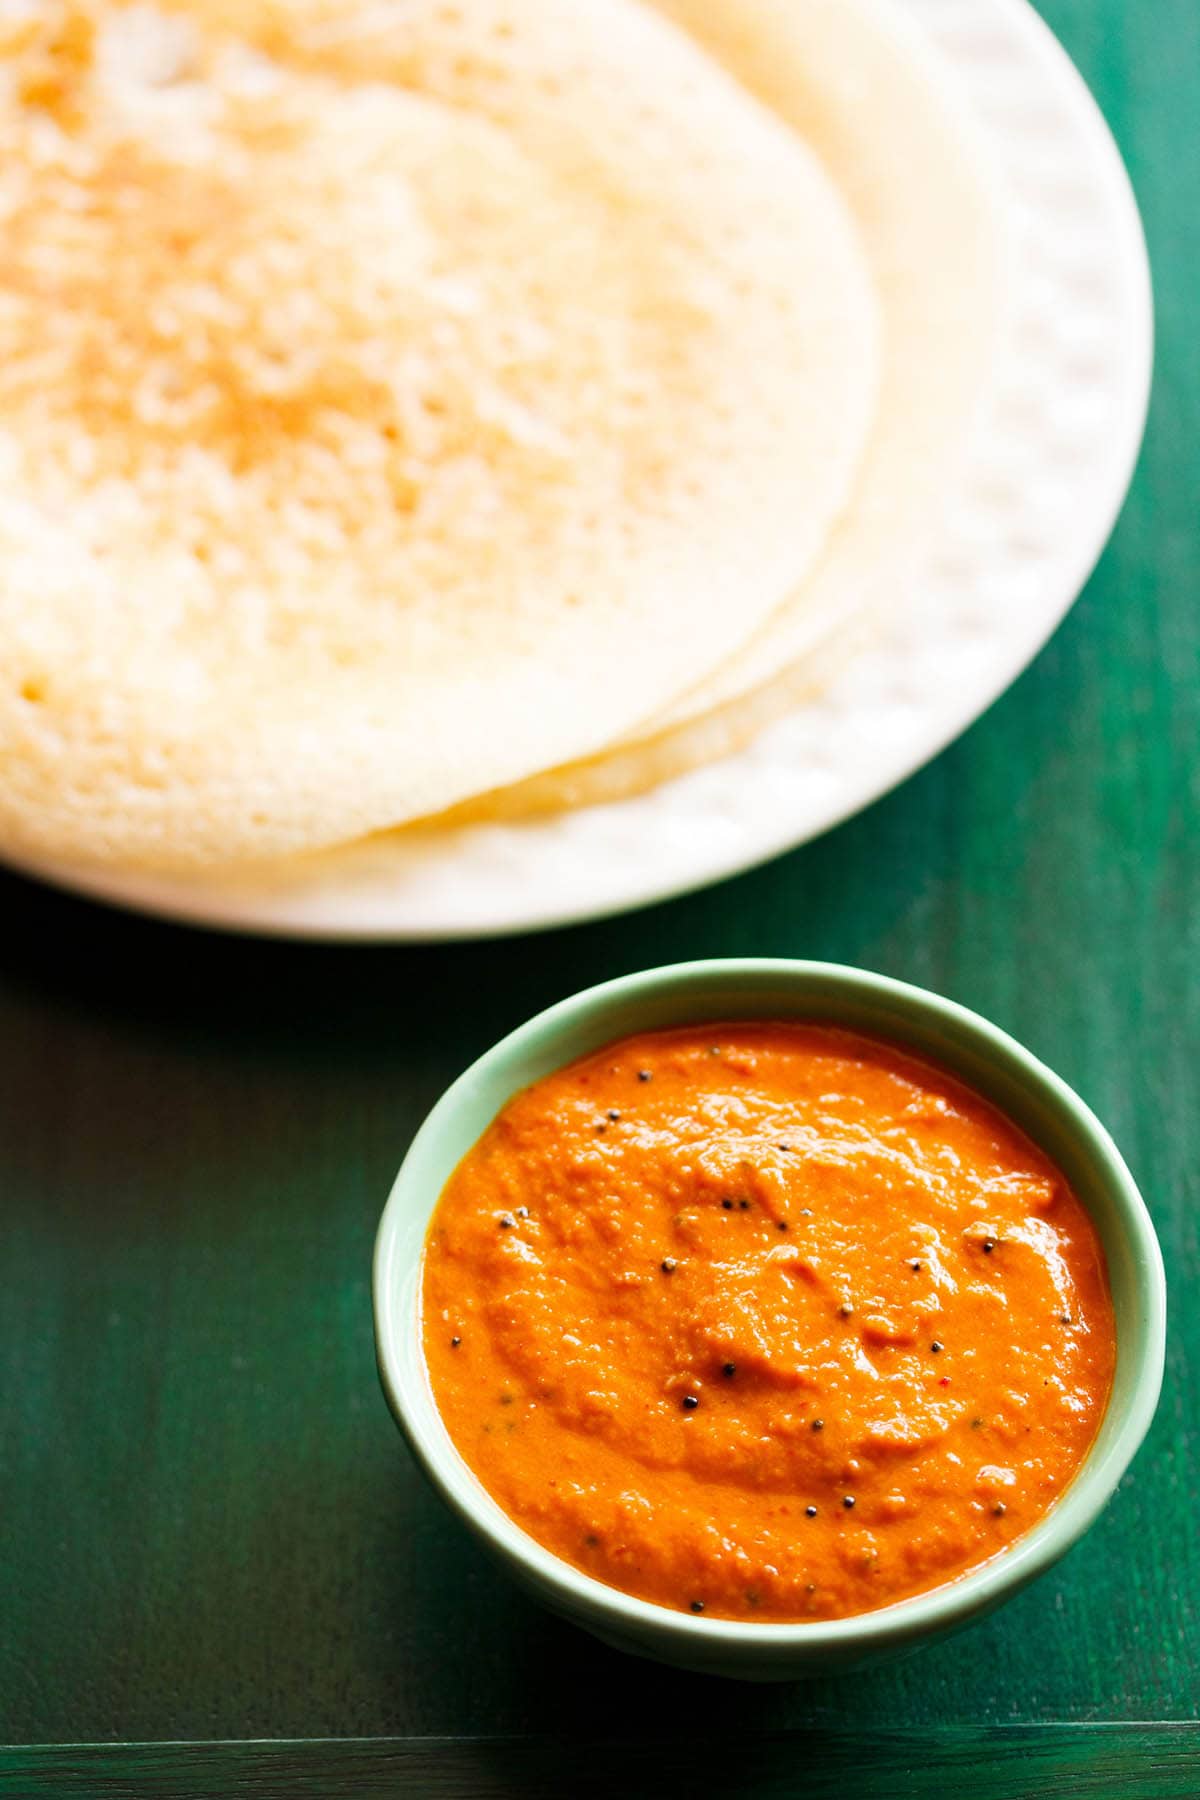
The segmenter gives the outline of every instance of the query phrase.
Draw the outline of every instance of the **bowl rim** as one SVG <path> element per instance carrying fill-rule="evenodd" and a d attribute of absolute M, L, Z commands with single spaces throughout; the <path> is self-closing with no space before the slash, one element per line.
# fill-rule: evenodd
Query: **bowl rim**
<path fill-rule="evenodd" d="M 515 1567 L 551 1607 L 615 1634 L 649 1638 L 683 1656 L 713 1652 L 758 1653 L 763 1661 L 900 1644 L 968 1622 L 1054 1563 L 1089 1529 L 1111 1497 L 1149 1429 L 1159 1399 L 1165 1358 L 1166 1298 L 1162 1255 L 1149 1211 L 1110 1134 L 1080 1095 L 1014 1038 L 981 1015 L 930 990 L 850 965 L 804 959 L 735 957 L 660 965 L 582 989 L 533 1015 L 486 1050 L 442 1094 L 411 1141 L 384 1206 L 375 1243 L 373 1278 L 376 1353 L 383 1391 L 400 1430 L 437 1493 L 501 1560 Z M 1132 1256 L 1140 1336 L 1129 1352 L 1137 1361 L 1123 1414 L 1111 1427 L 1112 1395 L 1096 1439 L 1067 1488 L 1031 1529 L 988 1561 L 925 1592 L 847 1617 L 814 1621 L 754 1623 L 684 1613 L 610 1587 L 545 1549 L 502 1510 L 455 1448 L 434 1401 L 420 1342 L 420 1262 L 409 1294 L 396 1264 L 403 1214 L 412 1204 L 412 1169 L 476 1095 L 477 1088 L 536 1047 L 542 1055 L 572 1029 L 600 1019 L 615 1005 L 694 994 L 696 987 L 741 981 L 796 988 L 794 1011 L 781 993 L 779 1011 L 756 1016 L 804 1020 L 804 989 L 840 989 L 848 998 L 887 1003 L 897 1029 L 845 1026 L 904 1046 L 904 1022 L 915 1018 L 943 1027 L 1048 1105 L 1080 1146 L 1113 1203 L 1113 1216 Z M 440 1194 L 420 1196 L 421 1241 Z M 411 1378 L 399 1344 L 409 1332 L 418 1334 Z M 974 1088 L 951 1064 L 914 1046 L 910 1049 Z M 822 1010 L 819 1022 L 838 1026 L 836 1015 Z M 562 1067 L 581 1052 L 570 1052 L 548 1066 Z M 600 1046 L 639 1029 L 628 1025 Z M 508 1096 L 526 1084 L 517 1079 Z"/>

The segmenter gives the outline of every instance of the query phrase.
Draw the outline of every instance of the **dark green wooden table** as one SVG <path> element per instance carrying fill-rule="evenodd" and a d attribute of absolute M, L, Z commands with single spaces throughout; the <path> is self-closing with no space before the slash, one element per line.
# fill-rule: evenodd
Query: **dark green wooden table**
<path fill-rule="evenodd" d="M 1100 96 L 1133 169 L 1156 265 L 1160 356 L 1151 428 L 1132 499 L 1099 573 L 1048 650 L 988 716 L 928 770 L 845 828 L 753 875 L 683 901 L 599 926 L 495 945 L 407 950 L 292 947 L 210 937 L 118 915 L 0 877 L 0 1741 L 2 1794 L 660 1793 L 683 1777 L 701 1792 L 926 1795 L 1196 1795 L 1200 1786 L 1200 1460 L 1196 1360 L 1200 1353 L 1200 838 L 1199 372 L 1195 304 L 1200 208 L 1200 9 L 1194 0 L 1047 0 L 1045 10 Z M 1071 1080 L 1111 1125 L 1145 1191 L 1162 1235 L 1172 1300 L 1167 1382 L 1154 1432 L 1102 1522 L 1068 1560 L 994 1619 L 958 1639 L 868 1676 L 765 1690 L 729 1687 L 625 1661 L 538 1612 L 496 1575 L 422 1485 L 386 1413 L 374 1371 L 368 1285 L 373 1230 L 394 1170 L 426 1108 L 469 1059 L 530 1011 L 589 981 L 677 957 L 748 952 L 846 959 L 933 986 L 1007 1026 Z"/>

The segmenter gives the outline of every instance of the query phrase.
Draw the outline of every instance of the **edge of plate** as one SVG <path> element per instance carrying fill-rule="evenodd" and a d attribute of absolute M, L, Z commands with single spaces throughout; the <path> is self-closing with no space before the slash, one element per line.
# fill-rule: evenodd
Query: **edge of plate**
<path fill-rule="evenodd" d="M 982 717 L 1038 655 L 1078 598 L 1111 537 L 1133 477 L 1144 434 L 1153 372 L 1153 301 L 1149 257 L 1133 187 L 1114 136 L 1078 68 L 1029 0 L 1002 0 L 1058 84 L 1062 106 L 1072 108 L 1077 128 L 1089 141 L 1095 168 L 1104 172 L 1113 215 L 1114 253 L 1122 265 L 1132 317 L 1125 357 L 1125 412 L 1105 466 L 1093 479 L 1092 526 L 1080 540 L 1058 596 L 1039 611 L 1035 628 L 1022 636 L 995 665 L 968 715 L 939 719 L 935 729 L 898 756 L 882 782 L 876 768 L 840 787 L 836 800 L 811 825 L 783 824 L 777 833 L 762 836 L 750 852 L 720 849 L 692 864 L 676 883 L 655 875 L 595 904 L 556 903 L 506 918 L 468 916 L 442 925 L 385 923 L 376 919 L 329 916 L 308 911 L 318 884 L 306 882 L 261 891 L 78 868 L 5 853 L 0 861 L 19 873 L 112 906 L 150 913 L 174 922 L 233 934 L 328 942 L 435 943 L 512 936 L 594 921 L 679 897 L 753 869 L 820 836 L 894 790 Z"/>

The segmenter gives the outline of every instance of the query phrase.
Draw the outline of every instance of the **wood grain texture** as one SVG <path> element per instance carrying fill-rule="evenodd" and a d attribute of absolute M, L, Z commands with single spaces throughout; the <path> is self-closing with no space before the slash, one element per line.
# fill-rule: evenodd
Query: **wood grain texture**
<path fill-rule="evenodd" d="M 801 1732 L 719 1736 L 687 1735 L 658 1739 L 593 1738 L 338 1740 L 237 1744 L 79 1745 L 0 1753 L 0 1794 L 73 1800 L 206 1799 L 215 1792 L 271 1800 L 385 1800 L 401 1795 L 417 1800 L 585 1800 L 620 1793 L 624 1800 L 654 1800 L 671 1793 L 755 1796 L 755 1800 L 841 1800 L 849 1785 L 862 1800 L 939 1800 L 968 1790 L 978 1800 L 1194 1800 L 1199 1726 L 1096 1726 L 943 1730 L 918 1734 Z"/>
<path fill-rule="evenodd" d="M 1047 0 L 1045 10 L 1098 92 L 1130 161 L 1147 221 L 1158 289 L 1159 371 L 1149 436 L 1134 492 L 1112 546 L 1076 610 L 1036 664 L 963 740 L 912 782 L 839 831 L 745 879 L 620 921 L 498 945 L 419 950 L 318 948 L 226 940 L 123 917 L 6 877 L 0 881 L 0 1370 L 0 1737 L 16 1742 L 351 1736 L 572 1742 L 583 1766 L 615 1727 L 652 1769 L 690 1729 L 719 1724 L 745 1745 L 784 1744 L 760 1791 L 786 1792 L 784 1770 L 805 1767 L 812 1733 L 914 1733 L 894 1755 L 895 1794 L 925 1793 L 920 1733 L 1014 1722 L 1196 1719 L 1200 1692 L 1200 1403 L 1200 1111 L 1195 1102 L 1200 1053 L 1200 620 L 1196 510 L 1200 385 L 1193 312 L 1200 194 L 1200 9 L 1187 0 Z M 474 1055 L 529 1012 L 587 982 L 678 957 L 747 953 L 828 956 L 929 984 L 1010 1028 L 1078 1088 L 1110 1124 L 1142 1183 L 1163 1237 L 1172 1307 L 1167 1382 L 1154 1432 L 1101 1523 L 1060 1568 L 964 1637 L 867 1675 L 792 1688 L 734 1689 L 623 1660 L 535 1610 L 494 1572 L 422 1485 L 388 1417 L 374 1375 L 368 1285 L 372 1234 L 394 1170 L 428 1105 Z M 973 1787 L 980 1793 L 1183 1793 L 1192 1733 L 1078 1739 L 1075 1787 Z M 390 1749 L 447 1769 L 445 1793 L 514 1793 L 512 1751 Z M 8 1793 L 65 1792 L 66 1763 L 8 1762 Z M 837 1737 L 842 1772 L 890 1754 L 887 1738 Z M 92 1792 L 139 1792 L 125 1763 L 85 1762 Z M 1032 1782 L 1021 1739 L 964 1737 Z M 177 1759 L 169 1793 L 207 1792 Z"/>

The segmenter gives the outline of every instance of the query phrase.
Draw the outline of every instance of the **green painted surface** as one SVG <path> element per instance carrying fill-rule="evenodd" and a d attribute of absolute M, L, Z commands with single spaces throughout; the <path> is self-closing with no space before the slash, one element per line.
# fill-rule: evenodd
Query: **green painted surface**
<path fill-rule="evenodd" d="M 1200 362 L 1194 347 L 1194 271 L 1200 210 L 1200 11 L 1191 0 L 1047 0 L 1045 10 L 1098 92 L 1130 161 L 1147 221 L 1158 288 L 1159 370 L 1149 438 L 1132 499 L 1102 567 L 1050 648 L 986 718 L 924 774 L 832 836 L 736 883 L 616 922 L 502 945 L 416 950 L 287 947 L 210 938 L 111 914 L 5 877 L 0 883 L 0 1737 L 15 1742 L 344 1736 L 670 1738 L 702 1725 L 758 1734 L 911 1732 L 1012 1722 L 1195 1719 L 1200 1698 L 1200 1445 L 1198 1441 L 1200 1070 L 1200 604 L 1197 597 Z M 420 1484 L 378 1394 L 370 1337 L 369 1256 L 377 1215 L 410 1135 L 435 1096 L 477 1052 L 530 1011 L 593 979 L 683 956 L 750 952 L 855 961 L 947 992 L 1011 1029 L 1079 1088 L 1111 1126 L 1143 1187 L 1162 1234 L 1173 1308 L 1166 1389 L 1153 1435 L 1100 1525 L 1057 1571 L 969 1635 L 872 1675 L 775 1690 L 730 1689 L 623 1661 L 535 1611 L 494 1573 Z M 6 1792 L 34 1791 L 13 1764 Z"/>
<path fill-rule="evenodd" d="M 942 1800 L 969 1791 L 973 1800 L 1028 1800 L 1052 1794 L 1056 1800 L 1194 1800 L 1200 1728 L 1187 1725 L 951 1728 L 929 1734 L 819 1731 L 697 1733 L 659 1738 L 577 1737 L 303 1741 L 243 1744 L 79 1745 L 0 1753 L 0 1793 L 58 1799 L 209 1800 L 215 1792 L 274 1800 L 377 1800 L 420 1793 L 442 1800 L 607 1800 L 657 1800 L 670 1793 L 754 1796 L 754 1800 L 841 1800 L 851 1786 L 857 1800 Z"/>

